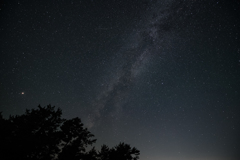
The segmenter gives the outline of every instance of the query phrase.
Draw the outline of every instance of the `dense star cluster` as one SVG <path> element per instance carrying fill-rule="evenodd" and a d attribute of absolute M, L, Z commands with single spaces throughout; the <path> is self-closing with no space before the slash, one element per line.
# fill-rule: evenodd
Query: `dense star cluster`
<path fill-rule="evenodd" d="M 97 144 L 105 144 L 112 146 L 120 142 L 126 142 L 138 148 L 141 152 L 140 160 L 190 160 L 194 159 L 205 160 L 236 160 L 240 158 L 239 152 L 240 148 L 239 140 L 240 130 L 240 29 L 240 2 L 232 0 L 228 1 L 204 0 L 118 0 L 69 0 L 49 1 L 45 0 L 32 2 L 24 0 L 20 1 L 14 0 L 1 3 L 0 8 L 0 103 L 0 109 L 4 117 L 24 113 L 25 109 L 36 108 L 39 104 L 43 106 L 51 104 L 62 109 L 64 118 L 80 117 L 88 129 L 98 138 Z"/>

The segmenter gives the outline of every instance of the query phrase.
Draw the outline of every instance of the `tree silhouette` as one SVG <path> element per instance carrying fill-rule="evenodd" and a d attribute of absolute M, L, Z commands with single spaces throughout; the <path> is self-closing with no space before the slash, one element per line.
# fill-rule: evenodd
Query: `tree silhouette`
<path fill-rule="evenodd" d="M 111 150 L 110 155 L 110 159 L 121 160 L 136 160 L 140 157 L 137 156 L 140 154 L 139 150 L 138 150 L 134 147 L 135 148 L 131 148 L 130 145 L 122 143 L 120 143 L 120 144 L 116 146 L 112 149 Z"/>
<path fill-rule="evenodd" d="M 0 134 L 0 160 L 7 160 L 19 159 L 30 160 L 79 160 L 137 160 L 140 152 L 135 148 L 131 148 L 130 145 L 122 143 L 110 149 L 105 145 L 101 146 L 101 151 L 96 151 L 95 147 L 90 148 L 97 140 L 92 138 L 95 136 L 89 132 L 86 127 L 85 129 L 79 117 L 68 120 L 61 118 L 62 112 L 59 108 L 56 111 L 54 106 L 49 105 L 46 107 L 42 107 L 39 105 L 37 109 L 27 110 L 25 114 L 18 116 L 10 116 L 9 119 L 4 119 L 0 112 L 0 125 L 1 129 Z"/>
<path fill-rule="evenodd" d="M 136 147 L 131 148 L 130 145 L 122 143 L 119 143 L 119 144 L 111 149 L 110 149 L 105 145 L 104 144 L 101 148 L 101 151 L 99 153 L 99 159 L 102 160 L 135 160 L 139 159 L 139 157 L 140 151 L 135 148 Z"/>
<path fill-rule="evenodd" d="M 98 155 L 99 159 L 102 160 L 110 160 L 110 148 L 109 150 L 108 146 L 104 145 L 101 147 L 101 150 Z"/>
<path fill-rule="evenodd" d="M 49 105 L 43 109 L 41 106 L 38 106 L 38 109 L 26 110 L 26 113 L 20 116 L 10 116 L 8 120 L 4 120 L 4 125 L 7 125 L 8 130 L 2 140 L 1 145 L 4 149 L 3 156 L 11 159 L 43 159 L 48 160 L 52 159 L 57 152 L 59 152 L 58 144 L 61 142 L 58 129 L 61 124 L 64 120 L 60 117 L 62 113 L 60 109 L 54 110 L 54 108 Z"/>
<path fill-rule="evenodd" d="M 87 149 L 88 145 L 91 145 L 96 142 L 96 139 L 91 139 L 93 136 L 86 128 L 84 129 L 80 119 L 79 118 L 75 118 L 70 120 L 65 121 L 61 127 L 60 127 L 62 131 L 62 138 L 62 151 L 59 155 L 59 159 L 62 160 L 66 159 L 70 159 L 74 160 L 83 159 L 89 153 L 86 153 L 86 147 Z"/>

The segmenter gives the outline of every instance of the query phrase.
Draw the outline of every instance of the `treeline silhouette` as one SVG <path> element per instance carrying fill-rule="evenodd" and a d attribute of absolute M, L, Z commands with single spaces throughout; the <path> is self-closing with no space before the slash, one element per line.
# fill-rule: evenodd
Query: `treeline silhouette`
<path fill-rule="evenodd" d="M 95 147 L 92 146 L 96 141 L 93 134 L 90 133 L 86 127 L 85 129 L 79 117 L 68 120 L 60 117 L 63 115 L 61 109 L 55 109 L 55 107 L 50 105 L 43 107 L 39 105 L 37 109 L 27 110 L 24 115 L 10 116 L 8 120 L 3 118 L 2 114 L 0 114 L 0 129 L 1 127 L 0 136 L 0 159 L 3 160 L 70 160 L 135 160 L 139 159 L 140 151 L 134 147 L 132 148 L 129 144 L 121 143 L 112 148 L 102 144 L 100 151 L 96 151 Z"/>

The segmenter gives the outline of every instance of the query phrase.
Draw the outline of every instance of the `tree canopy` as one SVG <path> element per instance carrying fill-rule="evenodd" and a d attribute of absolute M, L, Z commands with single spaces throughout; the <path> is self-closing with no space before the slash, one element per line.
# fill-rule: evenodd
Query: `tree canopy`
<path fill-rule="evenodd" d="M 110 148 L 104 144 L 98 152 L 93 145 L 96 141 L 93 134 L 91 134 L 78 117 L 68 120 L 61 117 L 62 113 L 61 109 L 55 109 L 55 106 L 49 105 L 43 108 L 39 105 L 37 109 L 27 110 L 24 115 L 11 116 L 7 119 L 4 119 L 0 113 L 0 125 L 1 129 L 0 134 L 0 160 L 11 160 L 16 159 L 33 160 L 135 160 L 139 159 L 140 151 L 134 147 L 132 148 L 129 144 L 121 143 L 114 147 Z"/>

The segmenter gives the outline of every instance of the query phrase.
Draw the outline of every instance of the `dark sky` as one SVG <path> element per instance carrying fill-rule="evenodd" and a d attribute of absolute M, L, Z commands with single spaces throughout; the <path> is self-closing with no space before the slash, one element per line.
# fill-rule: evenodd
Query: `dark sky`
<path fill-rule="evenodd" d="M 240 2 L 236 0 L 142 0 L 61 0 L 53 1 L 47 0 L 35 1 L 17 0 L 1 2 L 0 12 L 0 108 L 5 118 L 10 115 L 23 114 L 26 109 L 36 108 L 40 104 L 44 106 L 51 104 L 61 108 L 65 118 L 80 117 L 85 124 L 98 140 L 96 145 L 106 144 L 111 147 L 121 142 L 125 142 L 139 149 L 141 153 L 140 159 L 145 160 L 236 160 L 240 159 L 240 64 Z"/>

